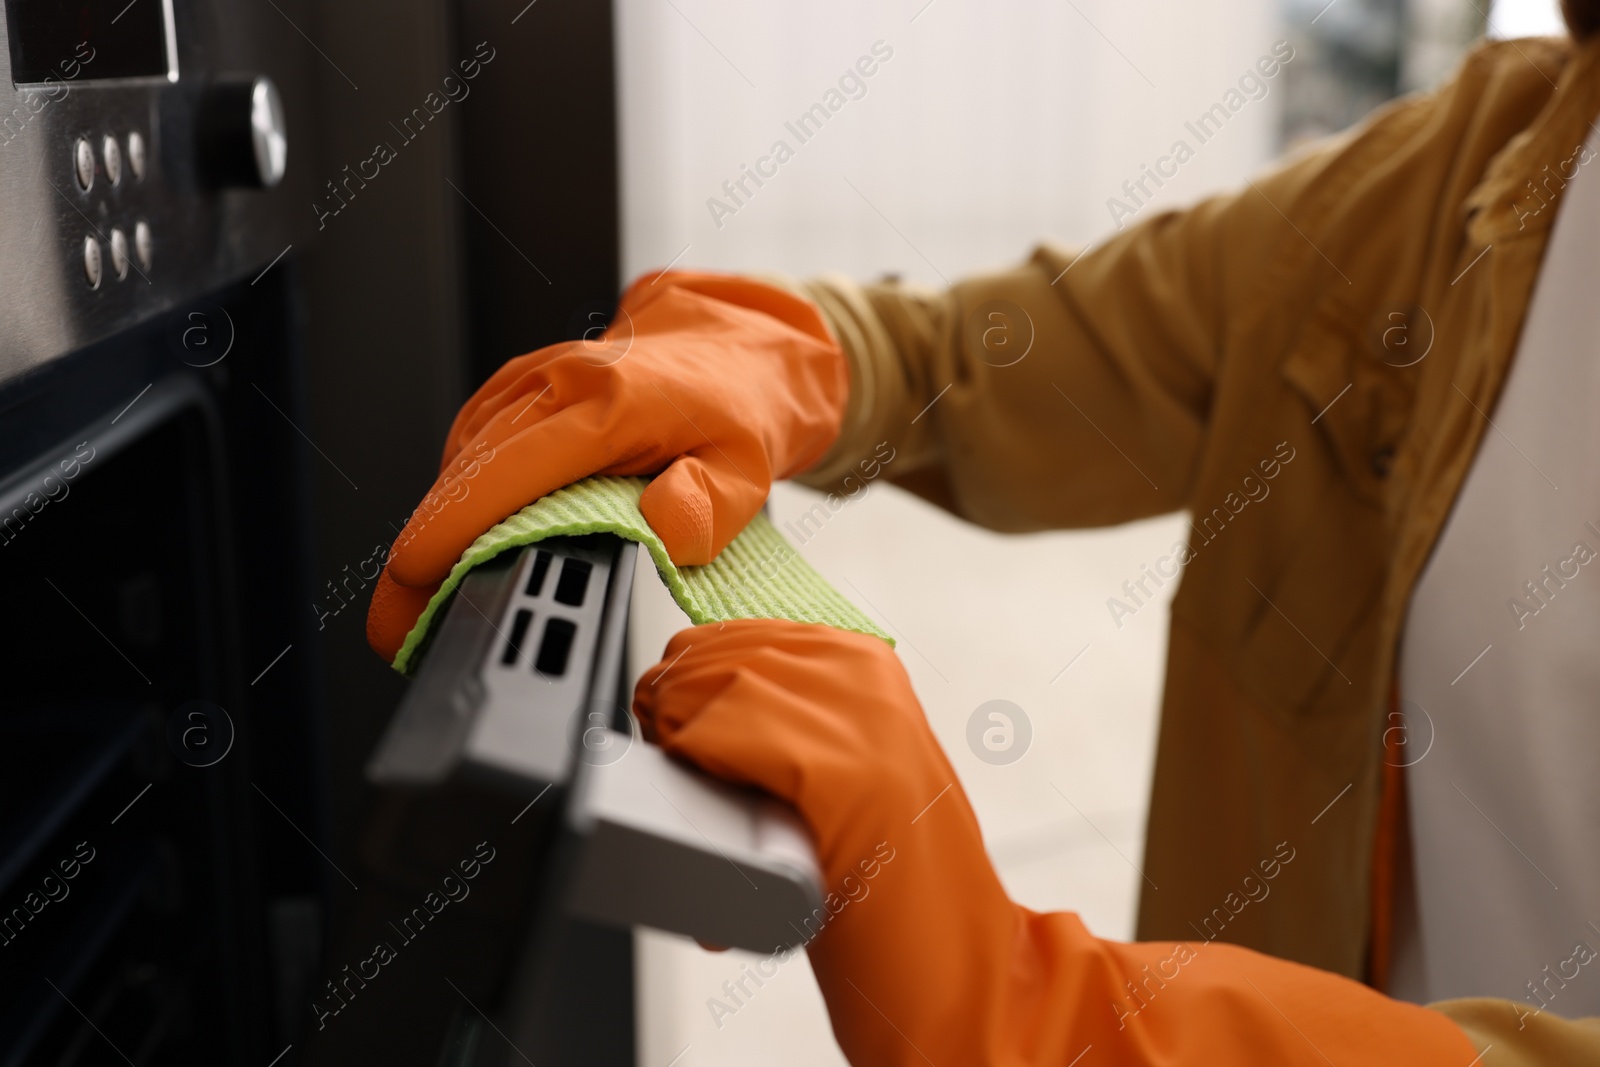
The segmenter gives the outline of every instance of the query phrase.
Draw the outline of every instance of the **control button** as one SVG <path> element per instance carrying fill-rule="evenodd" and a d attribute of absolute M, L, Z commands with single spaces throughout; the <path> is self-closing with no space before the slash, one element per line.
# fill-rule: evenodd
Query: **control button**
<path fill-rule="evenodd" d="M 122 159 L 121 148 L 115 137 L 107 135 L 102 142 L 102 156 L 108 181 L 113 186 L 120 184 L 122 169 Z"/>
<path fill-rule="evenodd" d="M 145 140 L 140 132 L 135 131 L 128 133 L 127 142 L 127 159 L 133 178 L 137 181 L 143 181 L 146 175 L 147 157 Z"/>
<path fill-rule="evenodd" d="M 147 223 L 142 220 L 136 223 L 134 231 L 134 253 L 142 269 L 147 271 L 151 268 L 152 256 L 152 237 L 150 229 Z"/>
<path fill-rule="evenodd" d="M 93 237 L 87 237 L 84 243 L 84 267 L 86 279 L 91 289 L 97 289 L 101 283 L 103 270 L 101 249 L 98 240 Z"/>
<path fill-rule="evenodd" d="M 112 229 L 110 236 L 111 264 L 118 280 L 126 279 L 129 268 L 128 243 L 125 235 L 121 228 Z"/>
<path fill-rule="evenodd" d="M 95 162 L 93 150 L 87 138 L 80 138 L 76 143 L 74 151 L 74 161 L 77 180 L 81 190 L 88 191 L 93 185 L 95 169 Z"/>

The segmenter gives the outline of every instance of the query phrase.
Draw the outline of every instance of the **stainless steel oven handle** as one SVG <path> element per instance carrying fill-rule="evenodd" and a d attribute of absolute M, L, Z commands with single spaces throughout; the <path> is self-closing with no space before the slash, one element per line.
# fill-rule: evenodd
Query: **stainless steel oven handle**
<path fill-rule="evenodd" d="M 612 925 L 643 925 L 698 938 L 706 943 L 763 951 L 802 945 L 823 921 L 821 878 L 806 831 L 792 811 L 769 797 L 727 785 L 667 757 L 659 748 L 614 728 L 626 714 L 623 669 L 625 632 L 638 545 L 617 538 L 592 536 L 554 539 L 503 553 L 469 571 L 439 622 L 409 690 L 368 766 L 369 778 L 379 784 L 431 790 L 446 798 L 456 782 L 474 781 L 534 802 L 551 790 L 565 826 L 560 896 L 569 914 Z M 567 625 L 571 643 L 563 668 L 542 672 L 539 633 L 547 638 L 553 621 Z M 559 600 L 561 579 L 572 561 L 598 594 Z"/>
<path fill-rule="evenodd" d="M 578 764 L 567 809 L 568 825 L 582 841 L 568 887 L 567 908 L 571 914 L 610 924 L 637 924 L 691 936 L 708 944 L 764 952 L 803 946 L 824 921 L 821 874 L 806 830 L 792 810 L 769 797 L 725 784 L 670 759 L 660 748 L 612 730 L 612 745 L 603 748 L 624 753 L 612 762 Z"/>

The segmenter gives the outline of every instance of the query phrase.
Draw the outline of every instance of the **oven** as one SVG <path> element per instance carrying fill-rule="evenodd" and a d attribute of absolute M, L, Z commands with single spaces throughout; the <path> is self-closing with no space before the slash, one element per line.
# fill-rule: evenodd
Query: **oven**
<path fill-rule="evenodd" d="M 428 487 L 443 430 L 469 390 L 508 357 L 586 331 L 615 304 L 619 221 L 610 4 L 504 4 L 494 0 L 402 0 L 385 7 L 292 0 L 0 0 L 0 579 L 10 594 L 0 636 L 0 1065 L 159 1064 L 629 1064 L 636 1044 L 632 925 L 653 925 L 730 944 L 767 944 L 773 918 L 718 903 L 771 876 L 808 901 L 809 877 L 749 846 L 768 816 L 638 747 L 615 765 L 582 757 L 584 736 L 626 746 L 621 653 L 634 549 L 612 542 L 553 544 L 482 572 L 472 586 L 487 611 L 538 612 L 540 647 L 509 666 L 462 600 L 441 636 L 461 643 L 409 687 L 373 656 L 361 635 L 373 555 Z M 580 747 L 533 743 L 515 773 L 484 773 L 480 751 L 417 749 L 443 705 L 429 698 L 490 669 L 552 672 L 548 600 L 522 602 L 541 552 L 586 562 L 597 576 L 565 661 L 574 694 L 609 711 L 604 725 L 540 697 L 484 709 L 485 723 L 541 718 Z M 349 177 L 390 122 L 410 112 L 481 41 L 498 58 L 379 181 Z M 734 828 L 716 847 L 633 802 L 643 784 Z"/>
<path fill-rule="evenodd" d="M 301 255 L 313 240 L 309 162 L 288 134 L 311 124 L 310 78 L 296 24 L 306 5 L 288 0 L 256 5 L 176 0 L 5 0 L 0 19 L 0 495 L 0 581 L 9 592 L 0 645 L 0 1064 L 268 1064 L 303 1038 L 306 1000 L 322 953 L 329 883 L 323 730 L 310 559 Z"/>

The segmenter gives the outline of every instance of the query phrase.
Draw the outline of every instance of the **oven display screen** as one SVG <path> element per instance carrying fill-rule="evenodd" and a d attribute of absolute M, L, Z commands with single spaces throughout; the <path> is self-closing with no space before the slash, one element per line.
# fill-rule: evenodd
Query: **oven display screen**
<path fill-rule="evenodd" d="M 170 0 L 4 0 L 13 82 L 23 84 L 56 81 L 175 77 L 170 20 Z"/>

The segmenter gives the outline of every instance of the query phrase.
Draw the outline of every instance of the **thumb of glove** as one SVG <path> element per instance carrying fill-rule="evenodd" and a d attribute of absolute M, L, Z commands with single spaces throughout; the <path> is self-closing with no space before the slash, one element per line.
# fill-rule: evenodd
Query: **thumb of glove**
<path fill-rule="evenodd" d="M 686 454 L 678 458 L 646 488 L 640 499 L 641 512 L 662 541 L 672 561 L 679 566 L 708 564 L 736 537 L 764 505 L 772 480 L 765 461 L 759 456 L 748 457 L 741 465 L 715 445 L 709 455 Z"/>
<path fill-rule="evenodd" d="M 396 582 L 387 567 L 381 573 L 375 586 L 366 624 L 368 644 L 386 661 L 392 663 L 410 631 L 433 595 L 442 583 L 435 582 L 423 587 L 404 586 Z"/>

